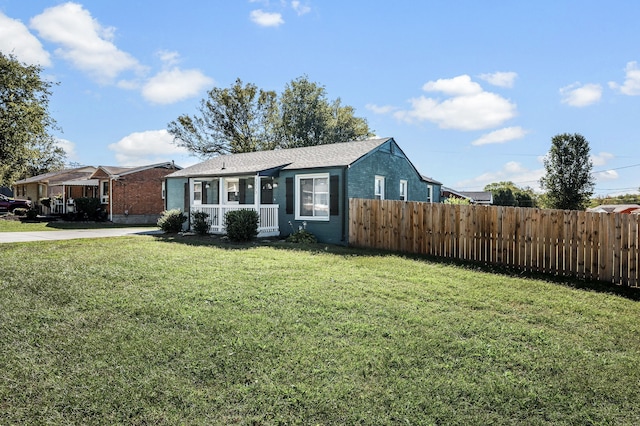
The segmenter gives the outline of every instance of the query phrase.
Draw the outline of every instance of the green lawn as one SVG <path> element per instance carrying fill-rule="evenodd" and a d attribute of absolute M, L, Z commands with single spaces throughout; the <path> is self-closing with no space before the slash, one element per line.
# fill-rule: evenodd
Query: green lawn
<path fill-rule="evenodd" d="M 16 220 L 16 217 L 11 215 L 6 215 L 4 216 L 0 216 L 0 232 L 19 232 L 42 231 L 53 231 L 67 229 L 84 229 L 107 228 L 118 227 L 145 226 L 147 225 L 137 225 L 115 224 L 108 222 L 66 222 L 62 221 L 40 222 L 35 222 L 33 223 Z M 150 227 L 154 227 L 152 224 Z"/>
<path fill-rule="evenodd" d="M 318 246 L 313 250 L 294 250 L 287 244 L 232 246 L 198 245 L 197 239 L 132 237 L 0 245 L 4 272 L 0 280 L 0 424 L 369 424 L 374 425 L 397 424 L 640 424 L 640 302 L 616 294 L 576 289 L 562 284 L 485 272 L 472 268 L 354 250 Z"/>

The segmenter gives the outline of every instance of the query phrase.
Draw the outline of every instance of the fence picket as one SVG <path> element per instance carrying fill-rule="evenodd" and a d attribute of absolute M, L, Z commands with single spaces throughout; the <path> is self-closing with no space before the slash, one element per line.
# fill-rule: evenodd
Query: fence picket
<path fill-rule="evenodd" d="M 468 206 L 376 200 L 349 199 L 349 243 L 355 246 L 370 247 L 497 264 L 527 270 L 607 282 L 640 288 L 639 253 L 640 215 L 632 215 L 474 205 Z"/>

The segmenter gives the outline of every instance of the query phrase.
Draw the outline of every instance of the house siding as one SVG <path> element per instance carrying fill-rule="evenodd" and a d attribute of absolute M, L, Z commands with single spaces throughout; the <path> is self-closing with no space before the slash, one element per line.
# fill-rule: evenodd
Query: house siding
<path fill-rule="evenodd" d="M 167 168 L 153 168 L 125 175 L 112 182 L 112 191 L 110 205 L 112 209 L 112 221 L 115 223 L 132 223 L 151 224 L 156 223 L 161 214 L 164 209 L 164 201 L 162 198 L 162 183 L 165 176 L 174 171 Z"/>
<path fill-rule="evenodd" d="M 408 185 L 407 192 L 407 201 L 427 201 L 427 186 L 412 166 L 408 159 L 394 142 L 390 140 L 356 162 L 348 170 L 348 197 L 371 199 L 375 198 L 374 180 L 376 175 L 385 177 L 385 185 L 384 198 L 391 200 L 400 200 L 400 180 L 406 180 Z"/>
<path fill-rule="evenodd" d="M 345 200 L 343 186 L 344 168 L 340 167 L 326 168 L 281 171 L 278 180 L 278 187 L 274 189 L 274 198 L 279 201 L 279 224 L 281 236 L 285 237 L 296 231 L 306 223 L 306 229 L 310 232 L 315 235 L 319 242 L 333 244 L 346 244 L 346 235 L 347 229 L 342 225 L 345 217 Z M 329 221 L 303 220 L 295 220 L 295 205 L 292 213 L 287 213 L 286 204 L 286 178 L 292 178 L 295 186 L 295 175 L 303 175 L 318 174 L 321 173 L 328 173 L 330 177 L 334 176 L 338 176 L 338 215 L 329 215 Z M 293 193 L 295 197 L 295 188 Z"/>

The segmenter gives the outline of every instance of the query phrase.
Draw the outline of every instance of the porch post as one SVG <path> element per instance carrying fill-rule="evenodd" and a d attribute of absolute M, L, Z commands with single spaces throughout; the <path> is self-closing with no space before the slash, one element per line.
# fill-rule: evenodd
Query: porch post
<path fill-rule="evenodd" d="M 262 200 L 260 199 L 261 193 L 261 178 L 259 174 L 254 175 L 254 202 L 256 206 L 256 210 L 259 215 L 260 211 L 260 204 L 262 204 Z"/>

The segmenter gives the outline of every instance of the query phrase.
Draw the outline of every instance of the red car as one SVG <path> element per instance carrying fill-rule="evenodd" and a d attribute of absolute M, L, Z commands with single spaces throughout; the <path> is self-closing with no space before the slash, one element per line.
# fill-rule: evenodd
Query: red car
<path fill-rule="evenodd" d="M 16 208 L 20 208 L 31 209 L 31 201 L 27 200 L 15 199 L 7 197 L 4 195 L 0 194 L 0 211 L 6 211 L 13 212 Z"/>

